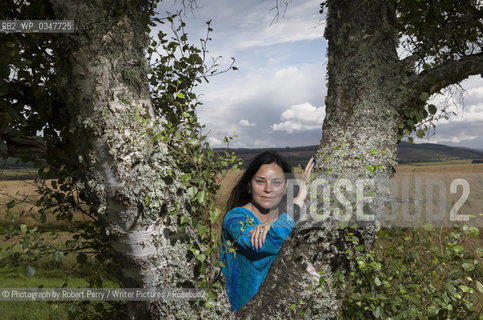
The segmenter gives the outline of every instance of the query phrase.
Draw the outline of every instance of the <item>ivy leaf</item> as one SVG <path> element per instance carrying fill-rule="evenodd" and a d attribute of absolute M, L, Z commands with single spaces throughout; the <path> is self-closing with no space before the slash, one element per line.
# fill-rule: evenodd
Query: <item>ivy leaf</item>
<path fill-rule="evenodd" d="M 197 193 L 198 191 L 196 187 L 192 187 L 188 188 L 187 192 L 191 199 L 193 199 Z"/>
<path fill-rule="evenodd" d="M 204 204 L 206 201 L 206 195 L 205 191 L 202 190 L 198 192 L 198 194 L 197 199 L 200 204 Z"/>

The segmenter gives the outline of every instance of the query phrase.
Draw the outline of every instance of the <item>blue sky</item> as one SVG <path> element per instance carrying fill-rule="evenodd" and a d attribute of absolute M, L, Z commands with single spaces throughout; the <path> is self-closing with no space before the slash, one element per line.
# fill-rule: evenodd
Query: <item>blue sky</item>
<path fill-rule="evenodd" d="M 208 48 L 212 57 L 223 56 L 222 62 L 228 65 L 234 56 L 238 69 L 210 79 L 210 83 L 199 87 L 196 92 L 203 94 L 201 101 L 205 104 L 199 108 L 199 116 L 209 132 L 209 140 L 213 147 L 223 147 L 223 137 L 237 134 L 238 138 L 231 142 L 230 147 L 246 147 L 250 148 L 302 146 L 319 144 L 322 134 L 322 124 L 325 114 L 324 99 L 326 92 L 327 41 L 323 37 L 325 23 L 318 12 L 320 0 L 297 0 L 290 3 L 284 16 L 271 25 L 275 0 L 245 0 L 241 1 L 227 0 L 198 0 L 198 7 L 184 16 L 189 37 L 194 41 L 205 36 L 206 30 L 206 21 L 211 20 L 213 30 Z M 462 86 L 465 91 L 461 97 L 457 92 L 452 100 L 457 104 L 448 107 L 458 113 L 449 120 L 442 120 L 437 124 L 435 134 L 428 138 L 414 140 L 418 143 L 427 142 L 483 149 L 483 79 L 477 75 L 463 81 Z M 181 3 L 170 4 L 160 3 L 160 12 L 179 10 Z M 443 97 L 432 97 L 438 106 L 444 106 Z"/>

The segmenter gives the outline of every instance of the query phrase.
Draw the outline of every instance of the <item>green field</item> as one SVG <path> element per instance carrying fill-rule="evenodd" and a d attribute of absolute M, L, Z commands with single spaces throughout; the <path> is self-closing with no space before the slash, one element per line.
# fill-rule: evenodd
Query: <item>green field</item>
<path fill-rule="evenodd" d="M 443 165 L 449 165 L 468 164 L 472 164 L 472 161 L 474 160 L 469 159 L 465 159 L 463 160 L 452 160 L 442 161 L 424 162 L 408 163 L 405 165 L 418 166 L 424 166 Z"/>
<path fill-rule="evenodd" d="M 75 255 L 67 255 L 59 262 L 55 261 L 52 253 L 30 264 L 30 274 L 26 267 L 16 266 L 12 261 L 12 254 L 24 252 L 19 244 L 15 245 L 11 250 L 5 250 L 16 242 L 14 241 L 3 241 L 0 245 L 0 282 L 2 288 L 36 288 L 40 287 L 49 288 L 89 288 L 88 278 L 89 278 L 88 270 L 96 267 L 92 264 L 79 270 Z M 14 320 L 23 319 L 27 320 L 36 319 L 67 319 L 68 315 L 69 309 L 73 309 L 73 302 L 9 301 L 0 301 L 0 319 L 5 320 Z M 57 246 L 61 249 L 65 240 L 69 235 L 65 232 L 60 232 L 59 236 L 55 239 L 50 237 L 50 244 Z M 105 281 L 105 287 L 120 287 L 115 281 Z M 46 237 L 50 236 L 50 232 L 44 232 Z"/>
<path fill-rule="evenodd" d="M 38 176 L 38 171 L 36 168 L 28 167 L 18 167 L 20 168 L 10 169 L 12 168 L 7 169 L 3 168 L 0 169 L 0 180 L 17 180 L 32 179 L 32 180 Z"/>

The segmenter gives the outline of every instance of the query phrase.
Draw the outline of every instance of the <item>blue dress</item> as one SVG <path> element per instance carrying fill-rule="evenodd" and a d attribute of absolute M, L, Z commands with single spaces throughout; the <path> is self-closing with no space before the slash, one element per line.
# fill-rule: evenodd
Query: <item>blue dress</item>
<path fill-rule="evenodd" d="M 224 217 L 222 231 L 222 244 L 220 260 L 227 263 L 222 269 L 226 280 L 226 289 L 229 300 L 231 304 L 231 311 L 237 310 L 249 301 L 255 294 L 264 280 L 272 263 L 273 263 L 284 240 L 290 233 L 295 223 L 292 218 L 285 213 L 282 213 L 277 220 L 272 223 L 262 248 L 257 251 L 251 247 L 250 236 L 249 231 L 262 222 L 250 211 L 243 207 L 236 207 L 228 212 Z M 228 251 L 227 241 L 230 241 L 236 249 L 235 253 Z"/>

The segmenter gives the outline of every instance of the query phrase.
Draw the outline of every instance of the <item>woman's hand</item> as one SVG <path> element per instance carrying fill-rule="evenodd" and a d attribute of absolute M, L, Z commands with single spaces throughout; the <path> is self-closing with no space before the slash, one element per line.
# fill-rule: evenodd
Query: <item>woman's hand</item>
<path fill-rule="evenodd" d="M 314 157 L 311 157 L 304 170 L 303 176 L 303 180 L 301 182 L 299 179 L 299 191 L 296 197 L 294 198 L 293 203 L 298 205 L 301 208 L 304 204 L 308 194 L 308 188 L 307 186 L 310 182 L 310 176 L 314 167 L 315 163 Z"/>
<path fill-rule="evenodd" d="M 258 250 L 261 249 L 265 241 L 266 236 L 271 226 L 272 221 L 269 222 L 261 224 L 254 226 L 256 227 L 248 232 L 252 235 L 250 237 L 252 249 Z"/>

